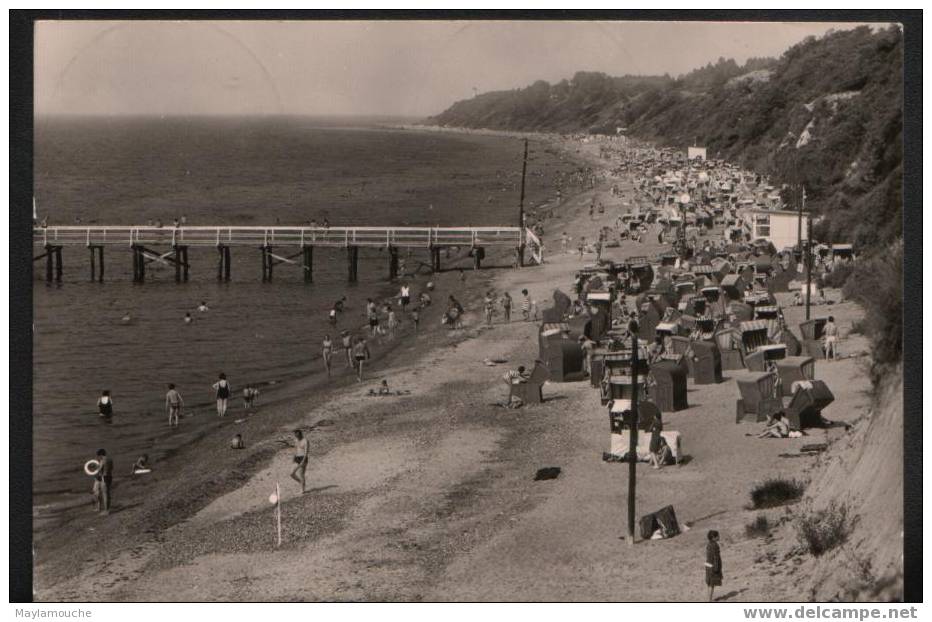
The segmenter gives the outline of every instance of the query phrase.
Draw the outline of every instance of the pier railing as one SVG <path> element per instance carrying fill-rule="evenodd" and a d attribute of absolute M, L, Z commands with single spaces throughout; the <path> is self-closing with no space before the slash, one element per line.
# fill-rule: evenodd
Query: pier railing
<path fill-rule="evenodd" d="M 529 232 L 517 227 L 370 227 L 216 226 L 180 226 L 176 227 L 136 226 L 50 226 L 34 228 L 34 244 L 64 246 L 139 245 L 204 246 L 261 246 L 397 247 L 429 248 L 434 247 L 487 247 L 496 246 L 517 248 L 527 241 Z"/>

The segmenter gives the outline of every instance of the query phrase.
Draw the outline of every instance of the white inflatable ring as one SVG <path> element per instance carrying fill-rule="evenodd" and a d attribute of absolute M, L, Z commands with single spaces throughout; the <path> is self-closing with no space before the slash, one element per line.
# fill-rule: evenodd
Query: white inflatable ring
<path fill-rule="evenodd" d="M 99 473 L 101 465 L 98 460 L 92 459 L 85 463 L 84 468 L 85 473 L 90 476 L 95 476 Z"/>

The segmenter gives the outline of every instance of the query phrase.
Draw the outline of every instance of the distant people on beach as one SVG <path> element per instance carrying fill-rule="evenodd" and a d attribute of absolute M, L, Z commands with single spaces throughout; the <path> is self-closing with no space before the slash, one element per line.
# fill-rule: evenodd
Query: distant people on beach
<path fill-rule="evenodd" d="M 226 413 L 228 402 L 231 392 L 229 384 L 224 373 L 220 373 L 219 376 L 218 381 L 211 386 L 215 392 L 216 405 L 218 416 L 224 417 Z"/>
<path fill-rule="evenodd" d="M 783 413 L 778 411 L 767 424 L 762 432 L 758 436 L 758 438 L 788 438 L 790 430 L 789 425 Z"/>
<path fill-rule="evenodd" d="M 182 397 L 175 387 L 174 383 L 169 383 L 167 392 L 165 398 L 165 405 L 168 416 L 168 422 L 170 427 L 179 425 L 181 412 L 183 405 L 183 401 Z"/>
<path fill-rule="evenodd" d="M 561 244 L 562 254 L 566 254 L 567 252 L 569 239 L 566 232 L 561 233 Z"/>
<path fill-rule="evenodd" d="M 487 326 L 491 326 L 493 322 L 495 303 L 495 299 L 492 291 L 488 291 L 485 296 L 484 301 L 484 312 L 486 324 Z"/>
<path fill-rule="evenodd" d="M 527 289 L 522 289 L 521 292 L 524 298 L 522 300 L 521 307 L 523 319 L 526 322 L 530 320 L 531 304 L 531 300 Z"/>
<path fill-rule="evenodd" d="M 103 390 L 97 401 L 97 404 L 99 416 L 107 420 L 111 419 L 113 414 L 113 405 L 110 390 Z"/>
<path fill-rule="evenodd" d="M 197 309 L 198 312 L 203 313 L 209 311 L 209 308 L 206 302 L 207 301 L 201 301 Z"/>
<path fill-rule="evenodd" d="M 389 338 L 394 338 L 396 329 L 399 323 L 396 316 L 394 309 L 390 305 L 386 305 L 388 330 L 388 334 Z"/>
<path fill-rule="evenodd" d="M 255 405 L 258 400 L 259 394 L 259 390 L 252 386 L 246 386 L 243 390 L 243 399 L 244 409 L 248 411 Z"/>
<path fill-rule="evenodd" d="M 295 467 L 289 476 L 301 485 L 302 494 L 306 492 L 306 471 L 309 459 L 309 449 L 308 442 L 302 430 L 297 429 L 293 432 L 295 440 L 295 452 L 293 460 Z"/>
<path fill-rule="evenodd" d="M 379 318 L 376 304 L 370 297 L 367 301 L 367 315 L 371 337 L 375 335 L 379 332 Z"/>
<path fill-rule="evenodd" d="M 328 378 L 331 377 L 331 373 L 333 350 L 333 341 L 328 333 L 324 338 L 322 344 L 322 358 L 324 363 Z"/>
<path fill-rule="evenodd" d="M 183 320 L 185 324 L 190 324 L 193 322 L 193 318 L 190 313 L 191 312 L 186 312 Z"/>
<path fill-rule="evenodd" d="M 231 449 L 237 450 L 238 449 L 244 449 L 245 447 L 244 441 L 241 433 L 236 433 L 231 442 Z"/>
<path fill-rule="evenodd" d="M 823 328 L 824 340 L 825 358 L 828 360 L 837 360 L 838 356 L 837 349 L 838 333 L 838 329 L 833 316 L 829 316 L 827 321 Z"/>

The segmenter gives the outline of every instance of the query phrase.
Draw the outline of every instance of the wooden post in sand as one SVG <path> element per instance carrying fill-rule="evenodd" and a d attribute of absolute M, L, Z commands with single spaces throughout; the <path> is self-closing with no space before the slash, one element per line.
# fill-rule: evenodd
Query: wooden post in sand
<path fill-rule="evenodd" d="M 277 547 L 280 547 L 282 542 L 282 535 L 281 512 L 281 505 L 280 486 L 278 482 L 276 482 L 276 508 L 277 530 Z"/>
<path fill-rule="evenodd" d="M 636 471 L 638 459 L 637 452 L 638 412 L 638 327 L 637 322 L 632 321 L 629 329 L 632 334 L 632 353 L 631 357 L 632 377 L 631 411 L 628 459 L 629 464 L 627 510 L 628 508 L 627 535 L 627 542 L 629 546 L 633 546 L 635 541 L 635 515 Z"/>
<path fill-rule="evenodd" d="M 522 170 L 521 187 L 519 205 L 519 224 L 521 240 L 518 250 L 518 267 L 524 267 L 524 256 L 525 246 L 524 237 L 525 220 L 524 211 L 525 183 L 527 163 L 528 147 L 528 139 L 524 138 L 524 152 Z"/>

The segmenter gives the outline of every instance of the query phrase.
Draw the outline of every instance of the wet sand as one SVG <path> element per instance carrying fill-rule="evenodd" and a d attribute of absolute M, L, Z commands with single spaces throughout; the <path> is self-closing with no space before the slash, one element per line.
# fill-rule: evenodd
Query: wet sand
<path fill-rule="evenodd" d="M 367 383 L 343 382 L 303 400 L 263 407 L 245 426 L 246 452 L 227 450 L 228 428 L 202 440 L 196 456 L 166 465 L 144 496 L 127 504 L 117 487 L 117 511 L 108 517 L 80 516 L 46 540 L 55 557 L 36 566 L 38 600 L 303 600 L 307 601 L 588 600 L 702 600 L 705 531 L 719 529 L 726 574 L 722 597 L 739 600 L 797 599 L 790 570 L 767 556 L 767 543 L 745 538 L 744 527 L 758 513 L 746 510 L 752 484 L 773 475 L 802 477 L 818 458 L 794 456 L 802 445 L 843 435 L 841 428 L 811 431 L 808 437 L 778 441 L 749 437 L 759 426 L 734 424 L 735 371 L 722 384 L 689 388 L 689 409 L 664 416 L 666 428 L 683 433 L 686 464 L 657 471 L 638 465 L 638 515 L 672 503 L 689 530 L 671 540 L 625 543 L 626 465 L 601 461 L 609 443 L 608 415 L 588 383 L 546 384 L 544 404 L 512 411 L 495 405 L 507 392 L 501 374 L 518 364 L 530 365 L 537 356 L 537 324 L 519 321 L 482 328 L 480 297 L 487 287 L 516 294 L 527 287 L 541 309 L 548 307 L 554 287 L 569 291 L 574 270 L 595 258 L 558 254 L 560 232 L 592 238 L 600 225 L 610 225 L 632 188 L 622 181 L 623 198 L 610 198 L 605 185 L 596 191 L 609 209 L 595 223 L 587 213 L 592 191 L 568 199 L 561 219 L 547 221 L 546 265 L 527 269 L 470 271 L 463 289 L 455 272 L 439 275 L 435 305 L 453 290 L 467 308 L 466 329 L 451 333 L 437 326 L 395 350 L 373 368 Z M 869 404 L 862 356 L 817 365 L 817 378 L 826 379 L 837 398 L 826 416 L 839 420 L 857 420 Z M 302 496 L 289 478 L 292 450 L 280 443 L 297 424 L 311 428 L 310 491 Z M 277 481 L 283 489 L 283 546 L 276 550 L 274 512 L 267 499 Z M 605 252 L 608 259 L 659 252 L 659 244 L 626 242 Z M 844 337 L 861 312 L 854 304 L 831 307 Z M 410 396 L 367 397 L 365 393 L 383 378 Z M 841 341 L 845 354 L 864 354 L 866 342 L 854 334 Z M 563 471 L 556 480 L 533 481 L 536 470 L 558 465 Z M 790 327 L 799 324 L 801 308 L 786 308 Z M 484 358 L 507 358 L 508 364 L 488 367 Z"/>

